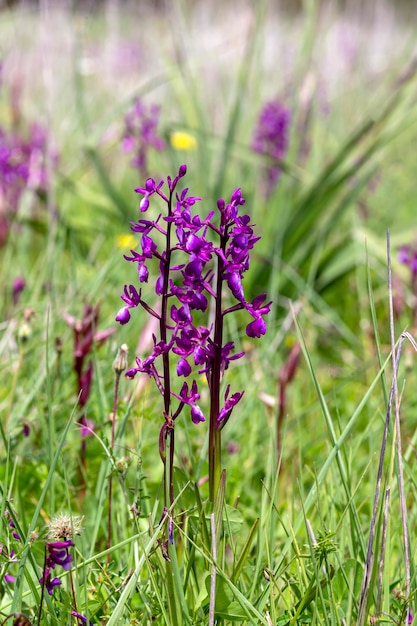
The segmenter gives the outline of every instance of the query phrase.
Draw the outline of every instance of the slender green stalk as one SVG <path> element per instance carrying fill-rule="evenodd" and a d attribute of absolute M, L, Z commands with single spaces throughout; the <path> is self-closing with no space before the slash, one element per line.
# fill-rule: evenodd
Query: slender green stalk
<path fill-rule="evenodd" d="M 24 347 L 22 342 L 19 347 L 19 351 L 17 363 L 16 368 L 15 368 L 11 385 L 8 408 L 5 417 L 4 426 L 3 426 L 5 434 L 7 434 L 8 423 L 10 418 L 11 413 L 14 405 L 17 382 L 22 365 L 23 361 L 24 351 Z"/>
<path fill-rule="evenodd" d="M 115 381 L 113 405 L 111 432 L 111 443 L 110 445 L 112 458 L 114 463 L 115 432 L 116 421 L 119 390 L 120 377 L 123 370 L 119 369 L 115 371 Z M 107 549 L 110 549 L 111 545 L 112 515 L 112 506 L 113 484 L 113 468 L 112 468 L 109 479 L 108 496 L 108 512 L 107 527 L 108 531 L 107 538 Z M 107 556 L 107 563 L 110 563 L 111 553 L 109 552 Z"/>
<path fill-rule="evenodd" d="M 400 400 L 398 390 L 396 363 L 395 338 L 392 281 L 391 254 L 390 243 L 390 233 L 388 229 L 387 234 L 388 279 L 390 322 L 391 348 L 393 364 L 393 379 L 394 395 L 395 417 L 395 426 L 397 442 L 398 483 L 400 504 L 403 540 L 405 575 L 405 581 L 407 604 L 407 608 L 406 623 L 408 623 L 410 615 L 409 601 L 411 588 L 410 555 L 406 497 L 405 495 L 401 433 L 400 410 Z"/>

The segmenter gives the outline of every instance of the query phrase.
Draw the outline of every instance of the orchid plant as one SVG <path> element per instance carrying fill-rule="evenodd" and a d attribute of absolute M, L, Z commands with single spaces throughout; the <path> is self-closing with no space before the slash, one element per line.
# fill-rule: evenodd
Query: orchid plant
<path fill-rule="evenodd" d="M 131 318 L 132 311 L 139 306 L 158 320 L 159 330 L 158 336 L 153 335 L 153 351 L 144 359 L 136 358 L 136 366 L 126 372 L 126 377 L 132 379 L 139 373 L 144 373 L 153 379 L 163 399 L 163 423 L 160 431 L 159 446 L 160 454 L 165 467 L 165 506 L 171 505 L 174 499 L 173 475 L 175 423 L 185 407 L 189 407 L 192 422 L 196 424 L 206 421 L 206 413 L 200 403 L 199 380 L 202 374 L 206 377 L 210 394 L 209 423 L 209 482 L 210 500 L 214 501 L 220 481 L 221 467 L 221 432 L 245 391 L 231 392 L 229 384 L 222 390 L 223 376 L 230 363 L 243 357 L 245 352 L 236 352 L 234 342 L 224 338 L 224 323 L 227 315 L 244 308 L 252 320 L 246 326 L 247 337 L 258 338 L 266 333 L 265 316 L 269 313 L 271 304 L 263 293 L 250 301 L 246 300 L 242 280 L 250 264 L 250 253 L 259 238 L 255 236 L 249 215 L 239 213 L 245 202 L 240 189 L 235 189 L 228 203 L 222 199 L 217 200 L 217 212 L 212 209 L 204 219 L 197 213 L 193 214 L 193 207 L 202 199 L 191 195 L 188 188 L 177 191 L 178 183 L 187 173 L 187 165 L 181 165 L 175 178 L 167 177 L 167 190 L 164 183 L 148 178 L 144 186 L 134 190 L 141 195 L 140 212 L 145 214 L 157 198 L 165 207 L 165 212 L 157 212 L 154 219 L 143 218 L 131 223 L 131 230 L 141 236 L 140 251 L 134 250 L 123 258 L 137 266 L 139 283 L 145 286 L 149 281 L 151 262 L 155 261 L 158 269 L 154 288 L 161 306 L 152 308 L 143 292 L 133 284 L 125 285 L 121 298 L 124 304 L 115 317 L 120 324 L 127 324 Z M 224 297 L 226 289 L 230 292 L 232 302 Z M 176 381 L 182 378 L 184 383 L 176 385 Z"/>

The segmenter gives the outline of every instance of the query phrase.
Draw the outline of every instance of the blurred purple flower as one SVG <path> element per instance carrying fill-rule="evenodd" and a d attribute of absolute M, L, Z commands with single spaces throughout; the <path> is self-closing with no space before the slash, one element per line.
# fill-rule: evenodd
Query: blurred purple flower
<path fill-rule="evenodd" d="M 118 76 L 119 80 L 121 76 L 137 75 L 141 68 L 143 57 L 141 49 L 136 41 L 118 41 L 116 46 L 112 47 L 110 58 L 109 60 L 113 71 Z"/>
<path fill-rule="evenodd" d="M 10 223 L 19 208 L 21 197 L 25 189 L 30 189 L 38 193 L 44 193 L 48 190 L 49 184 L 47 169 L 47 156 L 51 157 L 50 151 L 48 152 L 48 137 L 46 129 L 38 124 L 33 124 L 29 130 L 28 138 L 16 133 L 9 133 L 0 125 L 0 246 L 4 245 L 7 238 Z M 52 153 L 52 160 L 54 165 L 58 159 L 57 153 Z"/>
<path fill-rule="evenodd" d="M 291 111 L 278 100 L 266 102 L 259 115 L 258 123 L 253 135 L 252 148 L 256 153 L 268 156 L 273 160 L 282 160 L 287 152 L 289 139 L 289 128 L 291 121 Z M 277 164 L 271 164 L 267 170 L 267 181 L 266 196 L 270 195 L 280 178 L 281 172 L 281 167 Z"/>
<path fill-rule="evenodd" d="M 240 447 L 238 443 L 235 441 L 228 441 L 226 445 L 226 448 L 229 455 L 230 453 L 230 455 L 238 453 L 240 451 Z"/>
<path fill-rule="evenodd" d="M 399 249 L 398 258 L 400 262 L 408 266 L 411 274 L 410 280 L 410 284 L 412 295 L 411 305 L 412 317 L 412 324 L 415 329 L 417 326 L 417 242 L 411 245 L 404 245 Z"/>
<path fill-rule="evenodd" d="M 12 300 L 14 305 L 17 305 L 20 298 L 20 295 L 25 288 L 26 286 L 26 282 L 24 278 L 22 277 L 18 277 L 13 281 L 12 290 Z"/>
<path fill-rule="evenodd" d="M 135 155 L 131 162 L 132 166 L 145 176 L 147 173 L 147 162 L 149 149 L 154 149 L 158 151 L 164 150 L 166 146 L 165 141 L 157 134 L 160 112 L 160 106 L 153 104 L 147 106 L 139 99 L 134 102 L 132 109 L 125 115 L 125 127 L 122 142 L 122 147 L 125 152 L 134 152 Z"/>
<path fill-rule="evenodd" d="M 398 256 L 399 261 L 409 267 L 413 275 L 417 275 L 417 245 L 405 245 L 400 247 L 399 251 Z"/>

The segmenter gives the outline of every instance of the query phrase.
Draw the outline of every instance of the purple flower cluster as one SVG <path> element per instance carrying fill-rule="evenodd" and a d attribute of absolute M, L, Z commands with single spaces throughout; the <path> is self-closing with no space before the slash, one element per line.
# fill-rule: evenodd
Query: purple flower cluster
<path fill-rule="evenodd" d="M 277 100 L 266 102 L 259 115 L 258 123 L 253 135 L 252 148 L 256 153 L 269 156 L 272 160 L 282 160 L 287 152 L 289 139 L 289 129 L 291 121 L 291 114 L 290 110 Z M 280 179 L 281 169 L 278 164 L 272 164 L 268 167 L 267 174 L 267 195 L 270 194 Z"/>
<path fill-rule="evenodd" d="M 125 127 L 122 142 L 123 150 L 127 152 L 134 152 L 134 157 L 131 162 L 132 167 L 139 170 L 143 175 L 147 175 L 147 166 L 148 152 L 150 148 L 160 151 L 165 150 L 165 141 L 158 135 L 157 130 L 159 122 L 160 106 L 152 104 L 148 107 L 140 100 L 135 100 L 132 109 L 125 115 Z"/>
<path fill-rule="evenodd" d="M 38 192 L 45 192 L 48 188 L 48 178 L 46 165 L 47 143 L 47 133 L 41 126 L 34 124 L 30 129 L 28 139 L 16 133 L 8 133 L 0 126 L 0 246 L 5 244 L 11 218 L 18 210 L 22 194 L 25 189 L 31 189 Z"/>
<path fill-rule="evenodd" d="M 231 362 L 242 357 L 244 352 L 234 353 L 234 343 L 230 341 L 223 344 L 222 331 L 224 317 L 234 311 L 245 309 L 252 319 L 245 329 L 248 337 L 259 337 L 267 331 L 264 317 L 270 310 L 271 302 L 267 302 L 265 293 L 249 302 L 245 297 L 242 281 L 245 273 L 249 268 L 249 254 L 258 239 L 254 234 L 249 215 L 239 213 L 245 202 L 240 189 L 235 189 L 229 201 L 217 200 L 218 220 L 212 210 L 204 220 L 191 210 L 201 199 L 190 195 L 187 188 L 180 193 L 175 191 L 179 181 L 186 173 L 186 166 L 182 164 L 175 179 L 167 178 L 168 191 L 166 196 L 163 180 L 158 184 L 151 178 L 135 191 L 143 196 L 140 205 L 140 212 L 145 214 L 156 195 L 167 205 L 166 215 L 158 214 L 155 220 L 141 218 L 131 224 L 131 230 L 141 235 L 139 250 L 131 250 L 131 254 L 124 256 L 126 260 L 137 265 L 139 284 L 148 284 L 151 263 L 155 263 L 157 270 L 155 293 L 162 298 L 161 312 L 152 309 L 134 285 L 126 285 L 121 298 L 125 304 L 115 318 L 124 325 L 130 320 L 132 310 L 140 306 L 160 321 L 160 337 L 153 336 L 153 351 L 144 359 L 136 358 L 136 366 L 127 371 L 126 376 L 131 379 L 140 371 L 153 378 L 165 400 L 167 392 L 179 401 L 179 407 L 170 413 L 171 421 L 175 420 L 185 405 L 190 407 L 192 421 L 196 424 L 206 420 L 199 404 L 200 395 L 196 378 L 189 382 L 185 379 L 178 393 L 171 391 L 167 365 L 167 355 L 176 360 L 176 375 L 188 379 L 196 369 L 198 375 L 205 374 L 211 392 L 214 385 L 213 372 L 217 367 L 219 379 Z M 216 428 L 222 428 L 244 392 L 231 393 L 229 385 L 216 415 Z M 207 313 L 210 298 L 214 299 L 219 312 L 213 325 L 201 325 L 202 314 Z M 236 302 L 222 311 L 222 284 L 227 285 Z M 220 243 L 217 247 L 208 237 L 213 234 Z M 157 245 L 163 235 L 164 249 Z M 170 409 L 170 402 L 166 402 L 165 413 Z"/>
<path fill-rule="evenodd" d="M 52 578 L 52 572 L 56 566 L 61 566 L 64 570 L 69 571 L 72 566 L 72 556 L 68 549 L 74 545 L 72 540 L 63 541 L 47 542 L 46 545 L 46 556 L 43 574 L 39 581 L 41 585 L 45 586 L 50 596 L 52 596 L 55 587 L 61 585 L 61 580 L 57 577 Z"/>

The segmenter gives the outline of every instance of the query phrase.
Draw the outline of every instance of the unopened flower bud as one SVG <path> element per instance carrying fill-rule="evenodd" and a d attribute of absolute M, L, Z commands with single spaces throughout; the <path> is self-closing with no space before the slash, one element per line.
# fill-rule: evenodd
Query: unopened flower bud
<path fill-rule="evenodd" d="M 128 346 L 124 343 L 119 349 L 118 353 L 113 363 L 113 369 L 115 373 L 120 375 L 122 372 L 126 370 L 128 363 Z"/>
<path fill-rule="evenodd" d="M 63 352 L 63 348 L 64 344 L 62 337 L 58 336 L 56 336 L 55 339 L 55 349 L 57 353 L 57 354 L 61 354 Z"/>
<path fill-rule="evenodd" d="M 18 339 L 20 343 L 26 343 L 30 337 L 32 333 L 32 331 L 31 327 L 29 323 L 25 321 L 26 322 L 23 322 L 18 331 Z"/>
<path fill-rule="evenodd" d="M 26 285 L 26 282 L 24 278 L 20 277 L 18 277 L 13 281 L 12 292 L 12 296 L 13 304 L 17 304 L 19 300 L 21 292 L 25 289 Z"/>
<path fill-rule="evenodd" d="M 126 472 L 131 463 L 131 458 L 126 456 L 125 456 L 116 460 L 115 466 L 117 471 L 118 472 L 122 474 Z"/>

